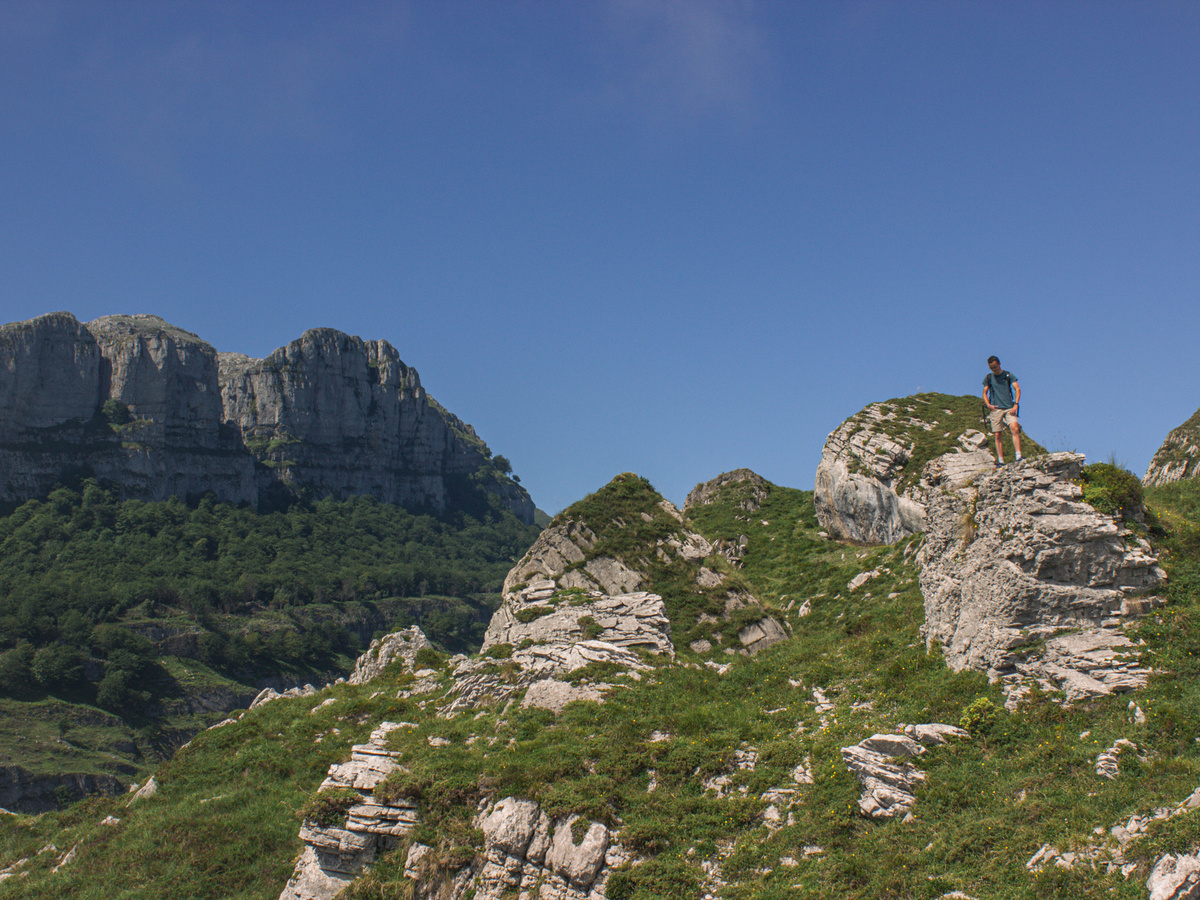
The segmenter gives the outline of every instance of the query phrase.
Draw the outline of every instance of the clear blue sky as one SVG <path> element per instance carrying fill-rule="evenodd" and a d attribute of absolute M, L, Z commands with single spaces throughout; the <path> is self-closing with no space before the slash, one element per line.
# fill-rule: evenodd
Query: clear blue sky
<path fill-rule="evenodd" d="M 868 402 L 919 392 L 977 393 L 992 352 L 1021 379 L 1026 429 L 1046 446 L 1119 459 L 1141 475 L 1162 438 L 1200 406 L 1200 383 L 1191 367 L 1200 328 L 1200 10 L 1197 2 L 754 2 L 750 0 L 582 0 L 578 2 L 218 2 L 4 0 L 0 5 L 0 322 L 66 309 L 84 321 L 108 313 L 154 312 L 224 349 L 261 357 L 315 326 L 391 341 L 436 397 L 511 461 L 538 505 L 552 513 L 625 471 L 639 472 L 675 503 L 696 483 L 745 465 L 784 485 L 810 488 L 826 434 Z"/>

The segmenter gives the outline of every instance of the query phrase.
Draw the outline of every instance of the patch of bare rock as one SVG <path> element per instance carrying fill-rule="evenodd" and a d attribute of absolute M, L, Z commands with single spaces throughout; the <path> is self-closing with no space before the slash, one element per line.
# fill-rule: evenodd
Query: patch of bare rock
<path fill-rule="evenodd" d="M 900 734 L 876 734 L 854 745 L 841 748 L 842 759 L 863 787 L 858 807 L 864 816 L 873 819 L 888 819 L 898 817 L 910 822 L 918 788 L 927 776 L 909 760 L 925 753 L 928 747 L 943 744 L 951 737 L 967 738 L 967 732 L 955 726 L 933 723 L 902 726 Z"/>
<path fill-rule="evenodd" d="M 1085 503 L 1077 483 L 1084 457 L 1071 453 L 1055 453 L 994 470 L 987 452 L 946 454 L 925 467 L 926 538 L 918 556 L 925 609 L 923 632 L 928 645 L 939 644 L 952 669 L 973 668 L 1002 683 L 1011 709 L 1034 684 L 1048 691 L 1062 691 L 1069 702 L 1143 687 L 1149 672 L 1138 661 L 1138 648 L 1122 632 L 1123 625 L 1158 603 L 1153 593 L 1165 576 L 1145 539 Z"/>

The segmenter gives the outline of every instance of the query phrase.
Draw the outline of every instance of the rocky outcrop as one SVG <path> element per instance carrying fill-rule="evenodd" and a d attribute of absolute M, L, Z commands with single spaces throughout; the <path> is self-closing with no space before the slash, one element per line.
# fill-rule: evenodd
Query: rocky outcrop
<path fill-rule="evenodd" d="M 903 726 L 900 734 L 876 734 L 856 745 L 840 748 L 843 761 L 859 781 L 862 789 L 859 805 L 861 813 L 868 818 L 879 819 L 909 816 L 916 801 L 915 792 L 927 775 L 907 760 L 925 753 L 927 747 L 945 743 L 948 737 L 967 738 L 968 733 L 954 726 L 934 723 Z"/>
<path fill-rule="evenodd" d="M 406 629 L 394 632 L 372 643 L 367 652 L 361 655 L 356 662 L 348 682 L 356 685 L 368 683 L 380 675 L 392 662 L 399 661 L 410 670 L 415 668 L 416 655 L 423 649 L 432 649 L 432 645 L 418 626 L 412 626 Z"/>
<path fill-rule="evenodd" d="M 672 656 L 671 628 L 662 599 L 658 595 L 642 592 L 610 596 L 577 588 L 560 590 L 550 580 L 539 580 L 508 596 L 504 605 L 494 614 L 484 638 L 483 652 L 496 644 L 552 646 L 557 644 L 568 645 L 584 640 L 597 640 L 628 649 L 640 647 L 657 654 Z"/>
<path fill-rule="evenodd" d="M 1200 409 L 1178 428 L 1171 431 L 1152 459 L 1142 481 L 1147 486 L 1163 485 L 1200 475 Z"/>
<path fill-rule="evenodd" d="M 647 492 L 645 507 L 601 524 L 588 521 L 587 506 L 574 505 L 555 518 L 506 577 L 503 588 L 504 604 L 493 620 L 484 646 L 503 641 L 492 629 L 511 630 L 518 616 L 534 617 L 543 602 L 577 604 L 583 596 L 631 597 L 653 589 L 655 571 L 669 569 L 692 582 L 696 593 L 711 597 L 713 611 L 701 615 L 701 624 L 713 626 L 713 638 L 738 610 L 761 606 L 757 599 L 708 558 L 720 554 L 706 538 L 692 530 L 684 517 L 668 500 Z M 786 638 L 788 633 L 776 619 L 767 616 L 739 627 L 737 651 L 755 653 Z M 641 480 L 629 473 L 618 477 L 602 491 L 623 492 Z M 762 480 L 746 469 L 732 475 L 730 481 L 745 481 L 753 492 Z M 708 652 L 717 640 L 691 641 L 697 652 Z M 517 640 L 535 639 L 540 626 L 533 626 Z M 644 527 L 647 537 L 630 537 L 629 531 Z M 673 623 L 677 629 L 687 631 L 695 622 Z M 574 613 L 579 618 L 604 610 Z"/>
<path fill-rule="evenodd" d="M 685 513 L 692 509 L 712 503 L 721 494 L 726 494 L 732 485 L 738 494 L 737 506 L 747 513 L 757 511 L 770 494 L 770 483 L 750 469 L 742 468 L 721 475 L 714 479 L 698 485 L 690 491 L 685 501 L 684 508 Z"/>
<path fill-rule="evenodd" d="M 332 765 L 318 792 L 317 799 L 324 793 L 345 808 L 344 816 L 337 816 L 337 824 L 315 819 L 305 819 L 299 836 L 305 846 L 292 876 L 278 900 L 331 900 L 373 863 L 379 854 L 394 849 L 417 823 L 417 806 L 406 800 L 379 802 L 373 796 L 373 790 L 390 774 L 399 768 L 395 752 L 387 749 L 387 736 L 391 731 L 404 727 L 401 723 L 384 722 L 372 733 L 368 744 L 353 746 L 350 760 Z"/>
<path fill-rule="evenodd" d="M 56 775 L 35 775 L 19 766 L 0 766 L 0 808 L 21 813 L 35 814 L 58 809 L 66 803 L 96 794 L 111 795 L 122 794 L 126 787 L 116 776 L 105 774 L 75 773 Z"/>
<path fill-rule="evenodd" d="M 1122 624 L 1152 607 L 1154 590 L 1165 576 L 1144 539 L 1082 501 L 1082 491 L 1074 481 L 1081 475 L 1082 455 L 1060 452 L 994 471 L 989 454 L 959 453 L 933 460 L 925 469 L 926 540 L 918 555 L 925 612 L 923 631 L 927 644 L 941 644 L 946 661 L 953 669 L 973 668 L 1001 681 L 1012 703 L 1033 683 L 1064 692 L 1069 700 L 1129 690 L 1144 684 L 1147 672 L 1137 664 L 1137 649 L 1121 631 Z"/>
<path fill-rule="evenodd" d="M 550 581 L 537 582 L 507 598 L 503 607 L 495 613 L 484 640 L 481 659 L 454 658 L 454 679 L 441 715 L 451 716 L 465 709 L 504 702 L 524 691 L 523 705 L 550 709 L 556 713 L 575 700 L 601 700 L 611 688 L 609 684 L 571 685 L 561 682 L 562 677 L 593 664 L 636 673 L 649 668 L 636 651 L 641 650 L 673 658 L 670 624 L 661 596 L 644 592 L 613 596 L 576 589 L 556 591 Z"/>
<path fill-rule="evenodd" d="M 43 495 L 56 482 L 71 476 L 92 476 L 115 483 L 124 496 L 152 500 L 212 493 L 221 501 L 258 504 L 300 492 L 339 499 L 367 494 L 386 502 L 435 511 L 477 507 L 489 493 L 529 524 L 535 509 L 526 492 L 491 462 L 491 453 L 472 428 L 442 408 L 425 391 L 418 376 L 386 341 L 367 341 L 329 329 L 314 329 L 260 361 L 237 354 L 219 354 L 203 340 L 152 315 L 108 316 L 83 325 L 67 312 L 0 327 L 0 501 L 18 501 Z"/>
<path fill-rule="evenodd" d="M 913 482 L 905 488 L 900 485 L 913 453 L 914 441 L 897 436 L 917 428 L 926 432 L 938 426 L 936 422 L 926 421 L 908 409 L 882 403 L 872 403 L 858 414 L 848 419 L 827 438 L 815 476 L 814 501 L 817 518 L 823 528 L 834 538 L 873 544 L 888 544 L 924 529 L 924 509 L 919 487 Z"/>

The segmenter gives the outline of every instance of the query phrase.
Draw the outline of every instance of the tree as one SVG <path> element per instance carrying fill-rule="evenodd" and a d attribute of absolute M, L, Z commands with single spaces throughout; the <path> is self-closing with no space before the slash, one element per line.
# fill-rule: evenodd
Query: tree
<path fill-rule="evenodd" d="M 0 656 L 0 689 L 11 696 L 21 696 L 31 692 L 34 686 L 34 678 L 32 672 L 32 665 L 35 655 L 35 648 L 25 640 L 17 644 L 16 648 Z"/>
<path fill-rule="evenodd" d="M 32 673 L 37 682 L 46 688 L 51 690 L 71 688 L 81 682 L 84 676 L 84 659 L 82 653 L 76 648 L 60 643 L 54 643 L 35 652 L 31 667 Z"/>

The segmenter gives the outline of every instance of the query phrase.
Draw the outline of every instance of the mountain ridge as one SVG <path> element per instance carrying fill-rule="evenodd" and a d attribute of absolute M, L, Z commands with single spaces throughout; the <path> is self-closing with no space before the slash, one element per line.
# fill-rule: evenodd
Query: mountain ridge
<path fill-rule="evenodd" d="M 535 510 L 527 492 L 509 476 L 508 462 L 493 454 L 473 428 L 443 408 L 424 389 L 417 374 L 386 341 L 368 341 L 328 328 L 313 329 L 263 359 L 219 353 L 201 338 L 151 315 L 114 315 L 83 323 L 62 311 L 0 327 L 0 502 L 13 503 L 45 495 L 56 482 L 90 476 L 118 485 L 123 496 L 156 501 L 172 496 L 193 500 L 209 492 L 218 500 L 270 508 L 300 496 L 344 498 L 365 494 L 412 509 L 444 514 L 459 510 L 478 514 L 494 503 L 531 525 Z"/>

